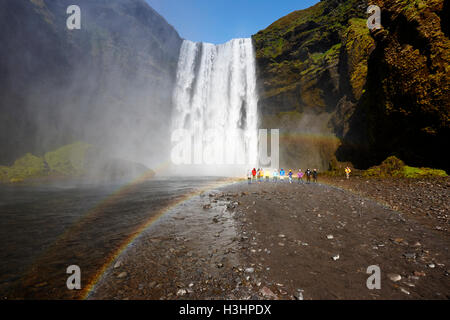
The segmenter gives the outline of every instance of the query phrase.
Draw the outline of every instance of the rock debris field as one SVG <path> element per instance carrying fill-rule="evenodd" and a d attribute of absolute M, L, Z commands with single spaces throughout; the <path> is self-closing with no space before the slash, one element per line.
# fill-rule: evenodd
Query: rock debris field
<path fill-rule="evenodd" d="M 450 275 L 448 219 L 449 180 L 404 182 L 353 179 L 349 181 L 328 178 L 327 184 L 252 183 L 238 182 L 223 188 L 205 192 L 177 206 L 147 230 L 112 264 L 90 295 L 89 299 L 280 299 L 284 300 L 335 299 L 450 299 Z M 381 289 L 369 290 L 366 283 L 371 274 L 367 273 L 368 266 L 378 265 L 381 271 Z"/>

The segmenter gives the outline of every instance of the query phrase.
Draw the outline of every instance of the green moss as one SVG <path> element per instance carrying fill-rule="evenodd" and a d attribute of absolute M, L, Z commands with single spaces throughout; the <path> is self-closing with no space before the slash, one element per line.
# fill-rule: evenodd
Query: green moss
<path fill-rule="evenodd" d="M 44 157 L 49 166 L 50 170 L 59 174 L 70 176 L 75 176 L 83 174 L 85 165 L 85 161 L 87 153 L 92 147 L 91 145 L 81 142 L 76 142 L 76 143 L 62 147 L 54 151 L 46 153 Z"/>
<path fill-rule="evenodd" d="M 447 173 L 443 170 L 428 168 L 419 168 L 407 166 L 406 165 L 403 169 L 403 171 L 404 177 L 411 178 L 432 177 L 448 177 Z"/>
<path fill-rule="evenodd" d="M 384 178 L 388 177 L 407 178 L 439 177 L 448 177 L 447 173 L 443 170 L 427 168 L 419 168 L 407 166 L 404 162 L 394 156 L 391 156 L 384 161 L 380 166 L 376 166 L 369 169 L 364 172 L 362 176 L 369 177 L 373 177 Z"/>
<path fill-rule="evenodd" d="M 9 168 L 3 167 L 3 172 L 7 174 L 4 180 L 14 181 L 16 182 L 30 178 L 44 176 L 48 174 L 48 168 L 44 160 L 45 159 L 40 158 L 29 153 L 23 157 L 15 161 L 15 163 Z"/>

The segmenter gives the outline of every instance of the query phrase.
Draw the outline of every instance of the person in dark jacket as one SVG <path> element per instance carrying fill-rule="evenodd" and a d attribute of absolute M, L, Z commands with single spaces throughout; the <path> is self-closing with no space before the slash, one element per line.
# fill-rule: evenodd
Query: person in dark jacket
<path fill-rule="evenodd" d="M 311 180 L 311 177 L 312 173 L 310 169 L 309 168 L 306 170 L 306 174 L 305 172 L 307 179 L 307 183 L 309 184 Z"/>
<path fill-rule="evenodd" d="M 312 173 L 313 177 L 314 184 L 315 183 L 317 183 L 318 177 L 318 173 L 317 169 L 314 169 Z"/>

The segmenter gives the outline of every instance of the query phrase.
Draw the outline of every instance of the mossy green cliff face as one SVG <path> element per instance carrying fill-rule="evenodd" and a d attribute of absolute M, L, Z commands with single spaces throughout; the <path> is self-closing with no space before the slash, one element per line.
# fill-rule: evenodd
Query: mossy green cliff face
<path fill-rule="evenodd" d="M 363 0 L 325 0 L 308 9 L 294 12 L 254 35 L 259 83 L 261 122 L 260 127 L 282 129 L 282 134 L 292 137 L 314 135 L 329 141 L 338 138 L 338 143 L 328 143 L 325 153 L 322 146 L 296 152 L 302 148 L 300 144 L 281 145 L 282 166 L 312 166 L 312 159 L 322 158 L 316 166 L 326 170 L 326 164 L 336 155 L 339 161 L 350 161 L 358 167 L 367 168 L 381 162 L 393 153 L 412 165 L 448 168 L 448 160 L 440 155 L 449 137 L 449 47 L 448 31 L 443 20 L 448 14 L 448 7 L 443 0 L 422 1 L 382 0 L 369 2 L 382 8 L 382 29 L 371 34 L 366 23 L 368 2 Z M 295 116 L 286 121 L 286 113 Z"/>

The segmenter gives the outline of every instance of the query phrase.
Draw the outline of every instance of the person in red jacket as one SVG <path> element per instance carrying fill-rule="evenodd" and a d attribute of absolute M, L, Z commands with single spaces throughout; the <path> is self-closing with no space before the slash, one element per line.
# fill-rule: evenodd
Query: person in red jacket
<path fill-rule="evenodd" d="M 256 168 L 253 168 L 252 172 L 253 180 L 257 179 L 256 178 L 256 174 L 257 174 Z"/>

